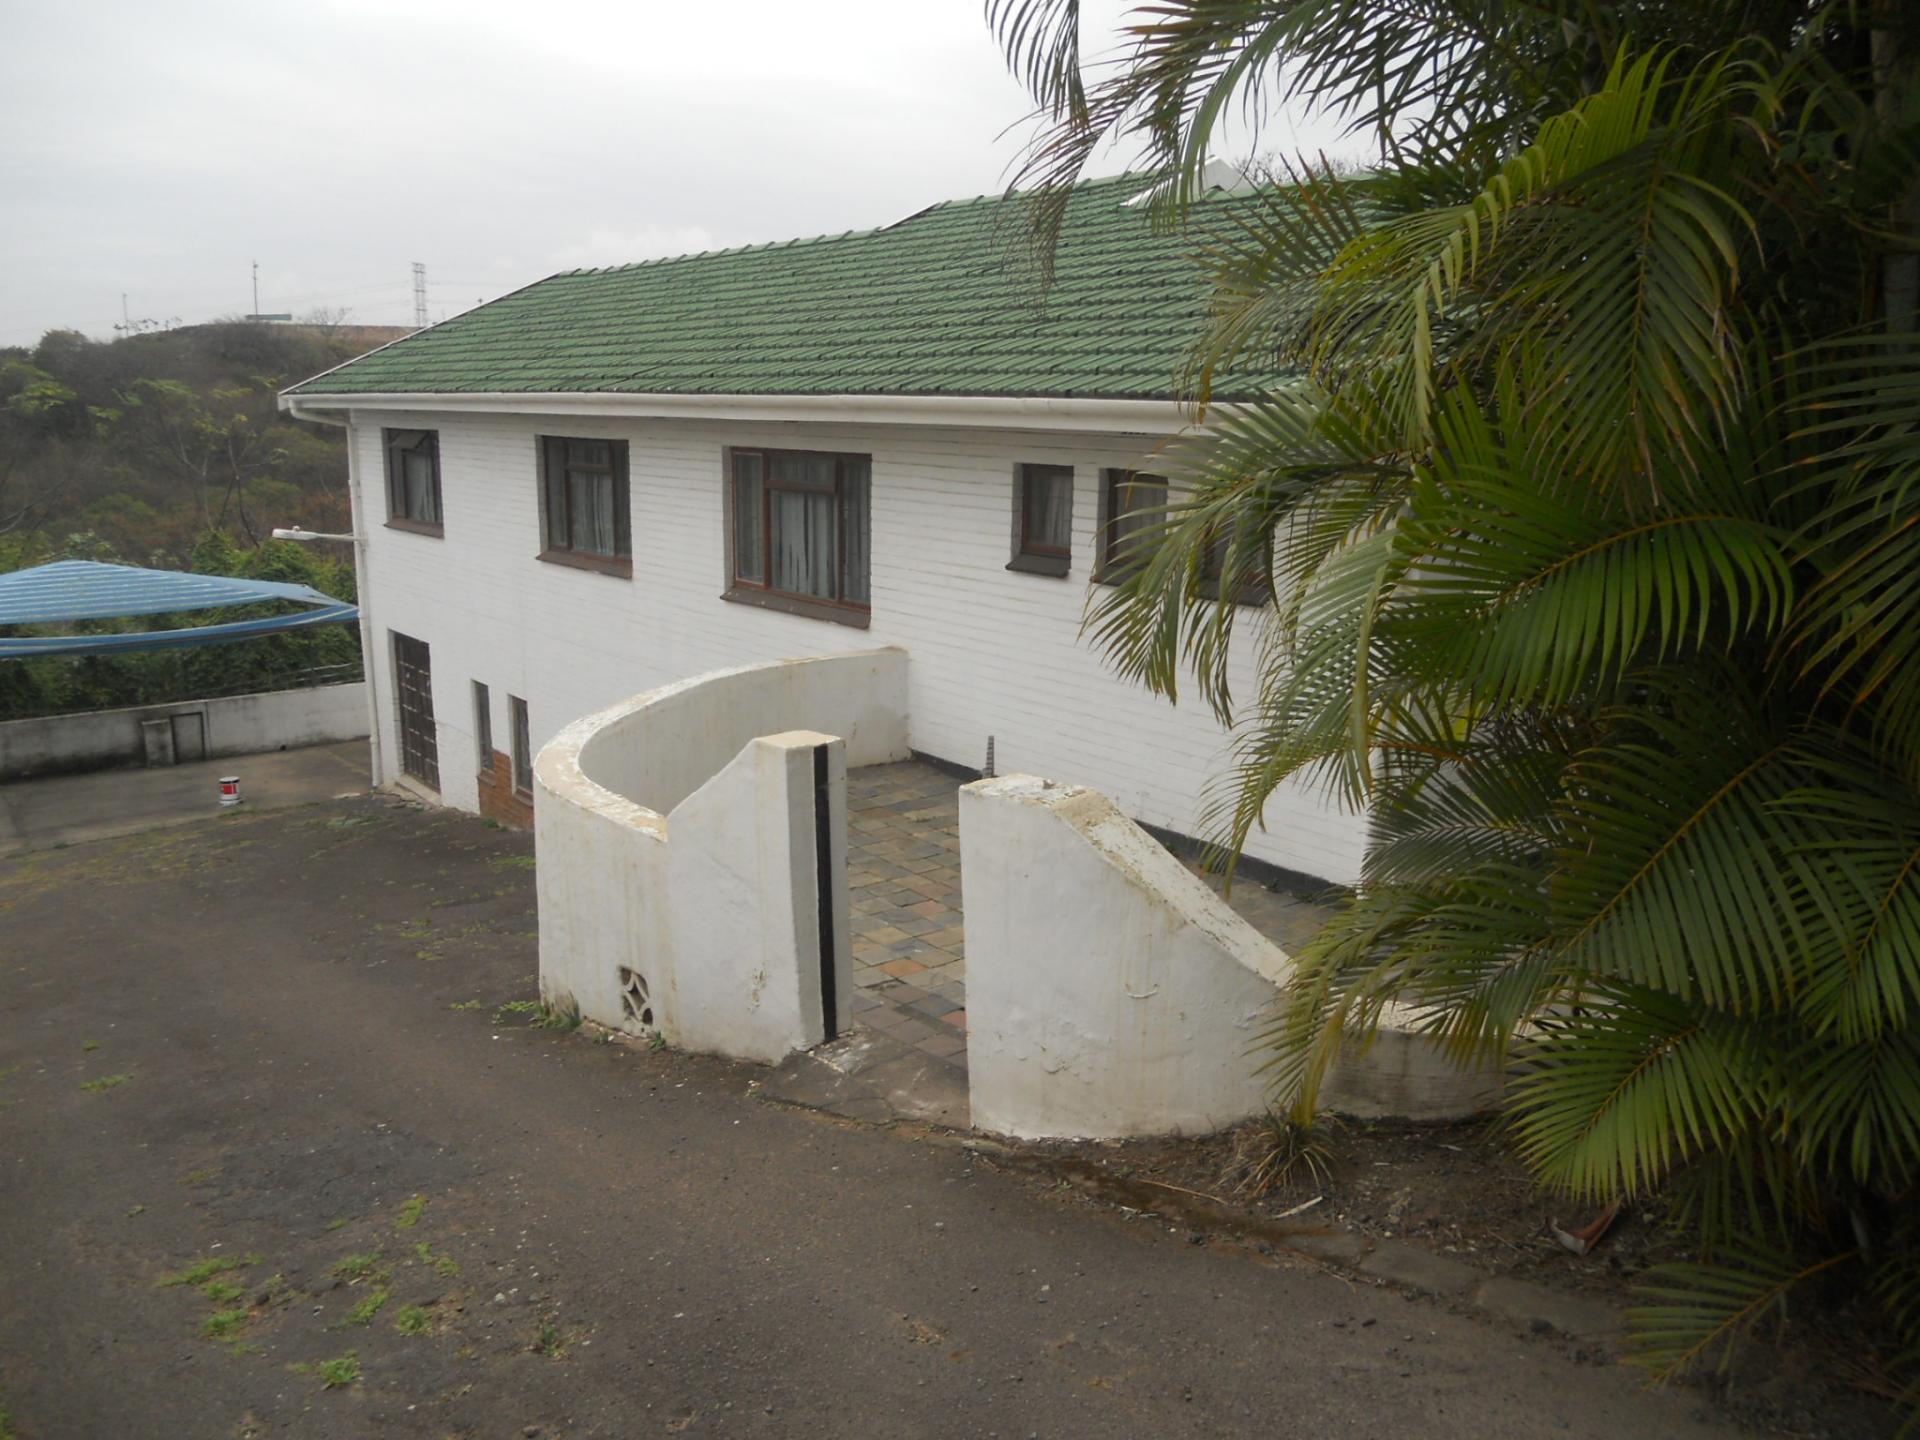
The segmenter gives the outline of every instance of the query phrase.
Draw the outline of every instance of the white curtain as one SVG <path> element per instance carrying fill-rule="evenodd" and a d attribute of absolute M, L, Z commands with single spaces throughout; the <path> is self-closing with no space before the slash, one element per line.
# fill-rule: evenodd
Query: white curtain
<path fill-rule="evenodd" d="M 772 587 L 780 591 L 829 599 L 835 598 L 834 580 L 838 557 L 834 498 L 831 492 L 779 490 L 771 496 L 774 553 Z"/>
<path fill-rule="evenodd" d="M 570 526 L 569 544 L 573 550 L 608 556 L 614 555 L 616 543 L 613 480 L 605 474 L 569 472 L 568 477 L 568 503 Z"/>

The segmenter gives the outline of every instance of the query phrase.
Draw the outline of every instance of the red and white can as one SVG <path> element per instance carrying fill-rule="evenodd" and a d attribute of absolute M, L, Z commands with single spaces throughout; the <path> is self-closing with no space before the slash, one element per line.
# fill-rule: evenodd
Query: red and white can
<path fill-rule="evenodd" d="M 225 808 L 243 803 L 240 789 L 240 778 L 236 776 L 225 776 L 218 779 L 219 795 L 219 804 Z"/>

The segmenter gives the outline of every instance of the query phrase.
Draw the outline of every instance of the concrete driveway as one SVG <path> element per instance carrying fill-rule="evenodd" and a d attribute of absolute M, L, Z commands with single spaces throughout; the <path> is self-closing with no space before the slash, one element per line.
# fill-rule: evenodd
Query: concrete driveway
<path fill-rule="evenodd" d="M 157 769 L 121 769 L 0 783 L 0 856 L 53 845 L 125 835 L 158 826 L 208 818 L 218 813 L 218 779 L 229 774 L 240 776 L 245 807 L 256 811 L 308 803 L 368 789 L 370 766 L 368 741 L 357 740 L 192 763 Z"/>
<path fill-rule="evenodd" d="M 97 1437 L 1086 1436 L 1693 1437 L 1730 1434 L 1688 1394 L 1644 1394 L 1634 1373 L 1575 1360 L 1570 1349 L 1284 1259 L 1260 1262 L 1013 1176 L 925 1131 L 870 1129 L 771 1104 L 755 1093 L 764 1071 L 537 1027 L 530 839 L 377 796 L 209 822 L 0 860 L 0 1400 L 21 1440 Z"/>

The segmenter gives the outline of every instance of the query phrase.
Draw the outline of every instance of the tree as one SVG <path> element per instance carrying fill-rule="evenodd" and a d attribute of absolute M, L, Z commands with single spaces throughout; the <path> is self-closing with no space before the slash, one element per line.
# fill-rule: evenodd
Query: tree
<path fill-rule="evenodd" d="M 1306 1117 L 1326 1065 L 1399 1001 L 1458 1055 L 1509 1065 L 1508 1111 L 1520 1152 L 1543 1183 L 1593 1202 L 1673 1191 L 1700 1239 L 1700 1262 L 1659 1275 L 1639 1332 L 1643 1358 L 1670 1371 L 1782 1308 L 1794 1291 L 1837 1284 L 1878 1299 L 1899 1340 L 1883 1361 L 1915 1401 L 1920 1361 L 1920 487 L 1920 12 L 1895 0 L 1433 0 L 1164 0 L 1134 15 L 1127 54 L 1090 72 L 1079 61 L 1078 0 L 989 0 L 989 18 L 1041 109 L 1025 175 L 1043 252 L 1076 173 L 1114 135 L 1144 141 L 1161 223 L 1191 225 L 1217 301 L 1185 380 L 1205 424 L 1177 456 L 1182 495 L 1142 537 L 1132 578 L 1090 603 L 1089 626 L 1120 669 L 1173 700 L 1189 685 L 1235 729 L 1236 759 L 1213 808 L 1223 854 L 1237 854 L 1283 779 L 1315 776 L 1373 818 L 1362 883 L 1307 950 L 1272 1031 L 1276 1086 Z M 1209 227 L 1198 181 L 1221 117 L 1286 101 L 1320 104 L 1380 145 L 1378 168 L 1346 177 L 1312 164 L 1251 202 L 1253 220 Z M 1251 616 L 1202 583 L 1211 562 L 1269 577 L 1273 602 Z M 1211 411 L 1216 379 L 1290 370 L 1299 378 L 1254 405 Z M 1236 640 L 1259 646 L 1259 693 L 1231 695 L 1225 657 Z"/>

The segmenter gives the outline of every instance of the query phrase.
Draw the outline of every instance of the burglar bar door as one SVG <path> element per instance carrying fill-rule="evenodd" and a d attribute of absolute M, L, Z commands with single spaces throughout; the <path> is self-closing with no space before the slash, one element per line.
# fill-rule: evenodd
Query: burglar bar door
<path fill-rule="evenodd" d="M 402 767 L 404 772 L 438 792 L 439 786 L 436 731 L 431 688 L 430 651 L 427 643 L 390 631 L 396 668 Z"/>

